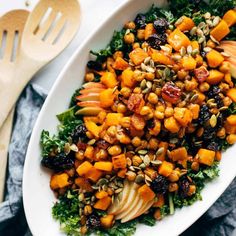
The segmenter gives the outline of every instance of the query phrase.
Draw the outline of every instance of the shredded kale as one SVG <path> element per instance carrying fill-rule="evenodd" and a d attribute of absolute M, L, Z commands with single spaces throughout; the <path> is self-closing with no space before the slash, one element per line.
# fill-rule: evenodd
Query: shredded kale
<path fill-rule="evenodd" d="M 145 214 L 141 215 L 138 219 L 138 222 L 149 226 L 154 226 L 156 222 L 156 220 L 153 215 L 153 212 L 148 213 L 150 214 Z"/>
<path fill-rule="evenodd" d="M 72 120 L 75 119 L 75 107 L 72 107 L 62 113 L 58 114 L 57 116 L 58 120 L 62 123 L 67 123 L 67 122 Z"/>
<path fill-rule="evenodd" d="M 50 135 L 48 131 L 43 130 L 41 134 L 40 145 L 41 143 L 42 151 L 42 155 L 43 157 L 47 157 L 53 154 L 60 153 L 63 151 L 64 151 L 64 147 L 66 142 L 63 140 L 62 140 L 56 136 L 55 135 L 51 136 Z"/>
<path fill-rule="evenodd" d="M 101 236 L 130 236 L 134 234 L 136 230 L 137 222 L 137 220 L 133 220 L 125 223 L 116 222 L 116 223 L 111 229 L 103 230 L 97 230 L 95 233 L 96 235 Z"/>
<path fill-rule="evenodd" d="M 74 191 L 68 191 L 66 194 L 60 197 L 58 202 L 56 202 L 52 209 L 52 214 L 54 218 L 60 222 L 61 230 L 68 234 L 69 235 L 80 235 L 79 230 L 80 223 L 80 218 L 78 213 L 79 211 L 79 206 L 78 193 Z"/>
<path fill-rule="evenodd" d="M 229 107 L 227 111 L 229 115 L 236 114 L 236 103 L 232 103 Z"/>
<path fill-rule="evenodd" d="M 170 211 L 170 209 L 169 205 L 163 205 L 160 209 L 162 218 L 168 215 L 169 215 Z"/>

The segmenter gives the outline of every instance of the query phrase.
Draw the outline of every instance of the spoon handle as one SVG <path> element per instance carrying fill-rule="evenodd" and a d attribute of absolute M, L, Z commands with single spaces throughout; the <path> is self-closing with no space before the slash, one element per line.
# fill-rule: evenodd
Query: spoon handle
<path fill-rule="evenodd" d="M 14 108 L 10 113 L 0 130 L 0 172 L 0 203 L 3 201 L 4 195 L 5 180 L 7 163 L 8 152 L 8 148 L 10 141 L 12 126 L 13 120 Z"/>
<path fill-rule="evenodd" d="M 30 58 L 22 54 L 21 54 L 18 59 L 19 59 L 17 65 L 16 64 L 16 69 L 10 79 L 3 84 L 0 89 L 0 105 L 1 103 L 0 110 L 0 129 L 10 112 L 14 106 L 19 96 L 23 90 L 26 85 L 30 80 L 42 66 L 43 62 L 36 62 Z"/>

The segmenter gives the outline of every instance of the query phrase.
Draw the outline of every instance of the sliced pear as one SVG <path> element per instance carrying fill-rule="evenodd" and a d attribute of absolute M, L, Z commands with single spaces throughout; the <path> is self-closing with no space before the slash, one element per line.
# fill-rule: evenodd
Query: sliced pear
<path fill-rule="evenodd" d="M 134 218 L 137 213 L 140 212 L 140 211 L 145 203 L 138 195 L 137 199 L 138 197 L 138 202 L 137 202 L 132 210 L 127 213 L 129 214 L 127 214 L 123 217 L 121 219 L 121 223 L 124 223 Z"/>
<path fill-rule="evenodd" d="M 236 46 L 236 41 L 228 40 L 229 41 L 224 40 L 226 41 L 222 41 L 221 40 L 220 45 L 229 45 Z"/>
<path fill-rule="evenodd" d="M 105 90 L 104 88 L 88 88 L 80 90 L 80 94 L 96 93 L 99 93 Z"/>
<path fill-rule="evenodd" d="M 129 208 L 133 201 L 136 197 L 137 193 L 137 189 L 138 185 L 134 183 L 130 183 L 130 189 L 127 200 L 126 200 L 125 204 L 123 204 L 121 208 L 116 212 L 116 216 L 117 215 L 123 212 Z"/>
<path fill-rule="evenodd" d="M 139 211 L 135 214 L 136 215 L 131 218 L 129 219 L 131 220 L 136 218 L 144 213 L 153 205 L 154 201 L 153 199 L 152 201 L 150 201 L 146 203 L 144 203 L 144 204 L 140 210 L 141 211 Z"/>
<path fill-rule="evenodd" d="M 82 102 L 78 102 L 77 105 L 81 107 L 101 107 L 101 102 L 99 101 L 84 101 Z"/>
<path fill-rule="evenodd" d="M 116 215 L 116 214 L 119 210 L 119 209 L 123 208 L 123 207 L 125 204 L 128 198 L 129 194 L 129 193 L 131 189 L 129 181 L 125 181 L 124 183 L 124 187 L 122 192 L 121 195 L 117 195 L 114 201 L 114 202 L 108 210 L 108 214 L 111 214 Z"/>
<path fill-rule="evenodd" d="M 77 100 L 82 101 L 97 101 L 101 100 L 99 98 L 99 93 L 89 93 L 87 94 L 83 94 L 76 97 Z"/>
<path fill-rule="evenodd" d="M 99 107 L 85 107 L 81 109 L 76 112 L 76 115 L 81 115 L 90 116 L 94 116 L 99 114 L 99 112 L 103 111 L 103 109 Z"/>
<path fill-rule="evenodd" d="M 121 211 L 117 216 L 116 214 L 116 219 L 122 219 L 128 215 L 133 213 L 130 213 L 134 211 L 134 209 L 136 209 L 138 204 L 139 204 L 140 199 L 137 193 L 136 192 L 134 199 L 132 196 L 132 200 L 130 204 L 123 209 L 125 210 Z"/>
<path fill-rule="evenodd" d="M 89 89 L 87 88 L 104 88 L 106 87 L 102 84 L 98 82 L 90 82 L 83 84 L 83 88 Z"/>

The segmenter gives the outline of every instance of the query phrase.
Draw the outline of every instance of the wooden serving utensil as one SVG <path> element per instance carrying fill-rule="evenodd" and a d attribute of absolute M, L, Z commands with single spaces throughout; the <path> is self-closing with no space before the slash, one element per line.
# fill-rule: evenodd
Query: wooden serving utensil
<path fill-rule="evenodd" d="M 25 10 L 15 10 L 7 13 L 0 18 L 0 43 L 1 47 L 0 64 L 0 89 L 6 81 L 6 80 L 11 78 L 13 74 L 16 67 L 16 61 L 18 57 L 19 53 L 19 47 L 23 30 L 27 19 L 29 14 L 29 12 Z M 10 140 L 13 119 L 14 109 L 13 109 L 1 128 L 0 129 L 0 202 L 2 202 L 4 195 L 4 190 L 6 169 L 8 152 L 8 147 Z M 7 96 L 1 103 L 1 104 L 9 98 Z"/>
<path fill-rule="evenodd" d="M 0 89 L 0 127 L 1 127 L 23 89 L 33 76 L 37 72 L 44 66 L 61 53 L 73 38 L 78 30 L 80 19 L 80 6 L 78 0 L 41 0 L 33 10 L 28 19 L 25 26 L 20 47 L 19 56 L 16 61 L 17 65 L 16 69 L 10 79 L 6 80 L 4 85 Z"/>

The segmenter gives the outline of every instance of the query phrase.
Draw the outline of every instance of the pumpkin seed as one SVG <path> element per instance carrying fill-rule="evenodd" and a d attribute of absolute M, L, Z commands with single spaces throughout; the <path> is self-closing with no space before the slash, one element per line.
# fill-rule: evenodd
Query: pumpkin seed
<path fill-rule="evenodd" d="M 204 18 L 206 19 L 210 19 L 211 17 L 211 13 L 207 12 L 204 14 Z"/>
<path fill-rule="evenodd" d="M 228 109 L 228 107 L 226 106 L 224 106 L 220 108 L 219 111 L 223 111 Z"/>
<path fill-rule="evenodd" d="M 115 190 L 116 195 L 117 194 L 121 192 L 122 192 L 123 189 L 121 188 L 117 188 L 119 189 Z"/>
<path fill-rule="evenodd" d="M 172 55 L 172 59 L 176 61 L 179 61 L 181 58 L 181 56 L 179 55 Z"/>
<path fill-rule="evenodd" d="M 178 143 L 178 138 L 171 138 L 170 141 L 171 144 L 175 144 Z"/>
<path fill-rule="evenodd" d="M 145 66 L 146 65 L 149 64 L 149 63 L 151 59 L 151 57 L 146 57 L 144 61 Z"/>
<path fill-rule="evenodd" d="M 149 166 L 150 162 L 150 159 L 148 155 L 145 155 L 143 159 L 143 161 L 145 165 L 145 166 Z"/>
<path fill-rule="evenodd" d="M 212 21 L 208 19 L 209 20 L 206 20 L 207 25 L 211 28 L 213 27 L 213 22 Z"/>
<path fill-rule="evenodd" d="M 216 115 L 213 114 L 210 119 L 210 121 L 209 121 L 212 128 L 214 128 L 217 124 L 217 119 Z"/>
<path fill-rule="evenodd" d="M 187 170 L 185 169 L 181 169 L 180 174 L 180 176 L 182 176 L 186 174 L 187 174 Z"/>
<path fill-rule="evenodd" d="M 131 166 L 132 162 L 130 158 L 126 158 L 126 162 L 128 166 Z"/>
<path fill-rule="evenodd" d="M 144 80 L 146 79 L 142 80 L 140 84 L 140 88 L 142 89 L 146 88 L 146 80 Z"/>
<path fill-rule="evenodd" d="M 110 182 L 105 178 L 101 178 L 101 180 L 100 178 L 96 184 L 98 186 L 105 185 L 103 184 L 107 184 Z"/>
<path fill-rule="evenodd" d="M 149 81 L 148 80 L 146 84 L 147 88 L 151 89 L 152 87 L 152 83 Z"/>
<path fill-rule="evenodd" d="M 203 31 L 199 28 L 198 28 L 196 32 L 198 36 L 199 36 L 203 37 L 204 35 Z"/>
<path fill-rule="evenodd" d="M 190 102 L 193 103 L 196 101 L 198 101 L 196 100 L 200 97 L 199 96 L 198 94 L 195 94 L 191 97 Z"/>
<path fill-rule="evenodd" d="M 143 182 L 144 180 L 144 176 L 142 174 L 138 174 L 140 175 L 137 175 L 135 179 L 135 183 L 139 184 Z"/>
<path fill-rule="evenodd" d="M 142 71 L 146 71 L 147 66 L 143 63 L 142 62 L 141 67 Z"/>
<path fill-rule="evenodd" d="M 140 150 L 139 149 L 138 154 L 143 155 L 147 154 L 148 151 L 146 150 Z"/>
<path fill-rule="evenodd" d="M 164 152 L 164 147 L 160 147 L 157 151 L 156 154 L 157 156 L 160 155 Z"/>
<path fill-rule="evenodd" d="M 162 164 L 162 161 L 158 160 L 153 160 L 155 161 L 151 161 L 151 164 L 156 165 L 158 165 Z"/>
<path fill-rule="evenodd" d="M 138 166 L 142 169 L 146 168 L 146 165 L 143 163 Z"/>
<path fill-rule="evenodd" d="M 183 57 L 186 53 L 186 51 L 185 47 L 181 47 L 180 51 L 180 55 Z"/>
<path fill-rule="evenodd" d="M 191 45 L 190 44 L 187 48 L 187 53 L 190 54 L 192 53 L 193 49 Z"/>
<path fill-rule="evenodd" d="M 86 144 L 91 145 L 95 144 L 96 140 L 97 139 L 92 139 Z"/>
<path fill-rule="evenodd" d="M 205 38 L 206 37 L 200 37 L 198 40 L 199 45 L 200 44 L 204 42 Z"/>
<path fill-rule="evenodd" d="M 142 93 L 145 94 L 150 92 L 152 90 L 149 88 L 147 88 L 143 90 Z"/>
<path fill-rule="evenodd" d="M 215 99 L 213 97 L 211 100 L 210 98 L 207 102 L 207 104 L 214 103 L 215 101 Z"/>
<path fill-rule="evenodd" d="M 153 60 L 151 58 L 150 63 L 150 65 L 153 69 L 155 66 L 155 64 Z"/>
<path fill-rule="evenodd" d="M 173 25 L 169 25 L 169 29 L 172 30 L 174 29 L 174 26 Z"/>
<path fill-rule="evenodd" d="M 198 49 L 194 49 L 191 54 L 193 56 L 197 56 L 195 55 L 199 54 L 199 50 Z"/>
<path fill-rule="evenodd" d="M 169 77 L 171 72 L 169 68 L 166 67 L 164 70 L 163 76 L 164 74 L 166 79 L 168 77 Z"/>
<path fill-rule="evenodd" d="M 205 22 L 200 22 L 198 26 L 198 28 L 202 29 L 203 28 L 207 25 L 206 24 Z"/>
<path fill-rule="evenodd" d="M 79 195 L 78 200 L 81 201 L 83 201 L 85 198 L 84 194 L 82 193 L 80 194 Z"/>
<path fill-rule="evenodd" d="M 167 151 L 167 155 L 170 159 L 171 153 L 168 149 Z"/>
<path fill-rule="evenodd" d="M 165 52 L 170 53 L 171 51 L 172 50 L 168 47 L 164 46 L 160 46 L 161 49 Z"/>
<path fill-rule="evenodd" d="M 175 26 L 176 26 L 182 23 L 183 21 L 183 17 L 179 17 L 181 18 L 177 19 L 176 23 L 175 21 Z"/>
<path fill-rule="evenodd" d="M 64 147 L 64 151 L 66 154 L 70 154 L 69 153 L 71 149 L 70 148 L 70 144 L 68 143 L 66 143 Z"/>
<path fill-rule="evenodd" d="M 146 71 L 150 73 L 154 73 L 155 71 L 155 69 L 150 66 L 146 66 Z"/>
<path fill-rule="evenodd" d="M 216 16 L 213 20 L 212 25 L 214 26 L 218 25 L 220 21 L 220 17 L 218 16 Z"/>
<path fill-rule="evenodd" d="M 209 47 L 205 47 L 204 49 L 203 47 L 203 51 L 207 53 L 211 51 L 213 49 Z"/>
<path fill-rule="evenodd" d="M 197 27 L 196 26 L 192 28 L 190 32 L 190 36 L 191 34 L 192 36 L 196 34 L 197 30 Z"/>
<path fill-rule="evenodd" d="M 149 181 L 147 182 L 152 182 L 152 179 L 147 175 L 145 175 L 145 180 Z"/>
<path fill-rule="evenodd" d="M 134 166 L 129 166 L 129 168 L 131 171 L 135 171 Z"/>

